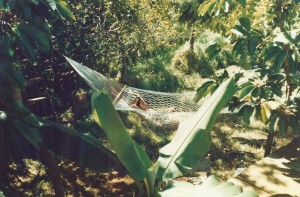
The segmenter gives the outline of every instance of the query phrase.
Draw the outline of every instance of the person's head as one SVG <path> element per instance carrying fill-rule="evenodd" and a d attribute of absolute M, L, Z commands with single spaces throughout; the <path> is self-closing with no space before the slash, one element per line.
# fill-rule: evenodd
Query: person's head
<path fill-rule="evenodd" d="M 143 110 L 147 110 L 149 108 L 147 104 L 141 97 L 137 97 L 137 101 L 136 104 L 139 108 Z"/>
<path fill-rule="evenodd" d="M 133 100 L 131 105 L 134 106 L 138 107 L 139 109 L 146 110 L 149 108 L 147 104 L 140 96 L 136 95 L 135 99 Z"/>

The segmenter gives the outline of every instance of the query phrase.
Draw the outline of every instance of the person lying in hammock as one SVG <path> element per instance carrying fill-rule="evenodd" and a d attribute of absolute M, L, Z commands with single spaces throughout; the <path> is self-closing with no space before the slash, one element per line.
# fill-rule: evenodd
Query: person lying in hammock
<path fill-rule="evenodd" d="M 143 98 L 137 95 L 133 100 L 131 103 L 131 107 L 134 108 L 144 110 L 148 110 L 149 108 L 148 104 L 145 102 Z"/>

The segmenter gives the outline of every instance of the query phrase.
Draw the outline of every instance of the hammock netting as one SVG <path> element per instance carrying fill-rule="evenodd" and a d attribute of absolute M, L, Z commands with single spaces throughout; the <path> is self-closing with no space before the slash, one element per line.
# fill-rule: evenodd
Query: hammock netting
<path fill-rule="evenodd" d="M 78 73 L 87 83 L 91 88 L 95 91 L 107 90 L 108 94 L 114 105 L 116 110 L 127 111 L 133 111 L 138 113 L 146 119 L 150 121 L 156 125 L 161 127 L 172 128 L 176 128 L 181 121 L 185 120 L 192 115 L 198 110 L 201 104 L 199 103 L 195 103 L 193 100 L 195 93 L 167 93 L 135 88 L 124 85 L 113 79 L 106 76 L 75 61 L 71 59 L 66 57 L 67 60 Z M 142 97 L 147 104 L 149 108 L 148 110 L 142 110 L 131 107 L 131 103 L 137 96 Z"/>

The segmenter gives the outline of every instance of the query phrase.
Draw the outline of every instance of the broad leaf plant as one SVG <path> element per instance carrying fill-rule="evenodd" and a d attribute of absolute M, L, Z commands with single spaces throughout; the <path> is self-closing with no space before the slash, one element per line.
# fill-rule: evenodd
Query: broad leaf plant
<path fill-rule="evenodd" d="M 215 119 L 221 110 L 231 99 L 235 91 L 235 83 L 232 77 L 225 81 L 191 118 L 180 123 L 177 131 L 171 142 L 160 149 L 158 161 L 153 164 L 142 146 L 138 144 L 133 140 L 123 124 L 110 99 L 105 91 L 101 91 L 93 94 L 92 99 L 93 115 L 95 120 L 103 129 L 112 147 L 118 158 L 130 175 L 135 181 L 140 191 L 142 196 L 183 196 L 187 195 L 192 196 L 208 195 L 219 196 L 257 196 L 253 191 L 243 192 L 242 188 L 231 183 L 221 184 L 216 177 L 211 177 L 202 185 L 195 185 L 185 182 L 173 182 L 166 184 L 167 180 L 171 180 L 177 177 L 185 175 L 190 172 L 199 160 L 203 159 L 209 148 L 212 141 L 210 133 L 213 123 Z"/>
<path fill-rule="evenodd" d="M 114 154 L 106 148 L 97 140 L 88 134 L 84 134 L 79 132 L 46 120 L 41 119 L 33 114 L 23 105 L 21 93 L 21 89 L 26 86 L 26 81 L 20 69 L 26 65 L 35 65 L 38 63 L 37 58 L 41 52 L 46 52 L 51 51 L 53 30 L 64 22 L 76 20 L 66 1 L 60 0 L 0 0 L 0 155 L 0 188 L 6 196 L 15 196 L 15 194 L 2 180 L 4 172 L 4 166 L 11 162 L 19 162 L 23 159 L 28 158 L 32 158 L 42 161 L 51 171 L 53 166 L 48 162 L 52 157 L 53 153 L 59 156 L 75 161 L 79 164 L 98 171 L 110 168 L 118 162 Z M 55 172 L 52 180 L 56 196 L 63 196 L 64 192 L 60 185 L 55 183 L 59 177 L 58 172 Z"/>
<path fill-rule="evenodd" d="M 210 29 L 221 33 L 228 41 L 228 46 L 220 46 L 217 44 L 208 47 L 206 52 L 210 60 L 223 53 L 230 54 L 228 58 L 232 60 L 232 65 L 238 66 L 242 69 L 236 71 L 240 76 L 238 83 L 238 87 L 234 97 L 230 104 L 231 109 L 238 110 L 244 121 L 249 124 L 252 118 L 259 119 L 269 127 L 268 137 L 265 155 L 270 153 L 276 130 L 284 135 L 288 133 L 289 127 L 293 132 L 300 133 L 300 117 L 299 110 L 300 106 L 299 97 L 300 68 L 299 59 L 300 55 L 299 44 L 300 40 L 299 17 L 299 11 L 300 5 L 299 1 L 287 1 L 279 0 L 270 2 L 265 0 L 255 1 L 237 0 L 239 1 L 226 0 L 222 1 L 206 0 L 198 8 L 199 16 L 217 22 L 221 29 Z M 224 75 L 205 83 L 199 88 L 195 97 L 196 101 L 212 93 L 223 79 Z"/>

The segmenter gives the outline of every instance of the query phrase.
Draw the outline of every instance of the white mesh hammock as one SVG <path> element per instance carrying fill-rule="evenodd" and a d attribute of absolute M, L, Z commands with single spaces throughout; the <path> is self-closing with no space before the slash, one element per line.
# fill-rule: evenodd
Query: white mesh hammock
<path fill-rule="evenodd" d="M 124 85 L 111 78 L 107 77 L 102 74 L 83 65 L 71 59 L 66 57 L 67 60 L 78 73 L 87 83 L 94 91 L 107 90 L 116 110 L 129 111 L 134 111 L 140 114 L 146 119 L 150 121 L 156 125 L 161 127 L 172 128 L 176 128 L 181 121 L 185 120 L 192 115 L 199 109 L 201 103 L 195 103 L 193 100 L 195 93 L 171 93 L 159 92 L 135 88 Z M 148 110 L 144 110 L 136 109 L 130 106 L 132 102 L 138 94 L 147 104 L 149 108 Z"/>

